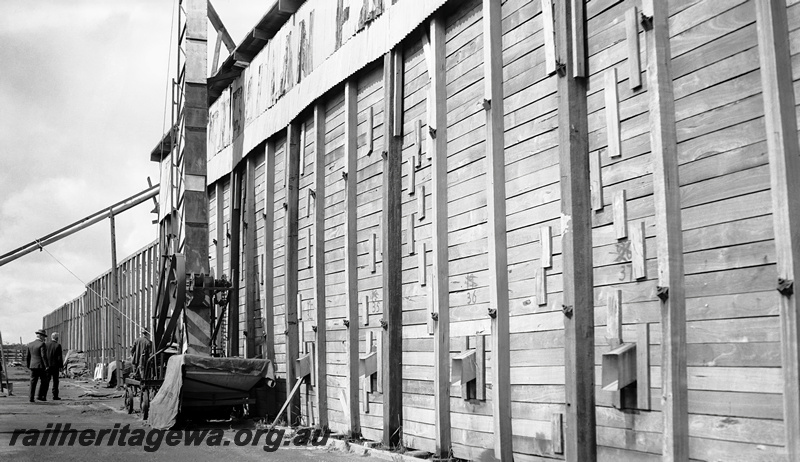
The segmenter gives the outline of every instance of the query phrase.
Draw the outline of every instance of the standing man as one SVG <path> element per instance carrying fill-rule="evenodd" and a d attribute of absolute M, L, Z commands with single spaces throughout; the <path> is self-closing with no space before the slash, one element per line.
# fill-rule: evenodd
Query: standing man
<path fill-rule="evenodd" d="M 46 401 L 47 383 L 47 354 L 45 342 L 47 337 L 46 333 L 43 329 L 39 329 L 36 333 L 37 339 L 27 345 L 26 366 L 31 371 L 30 386 L 30 402 L 34 402 L 34 397 L 37 383 L 41 378 L 41 382 L 37 398 L 41 401 Z"/>
<path fill-rule="evenodd" d="M 60 372 L 63 367 L 63 356 L 62 347 L 59 342 L 59 334 L 54 331 L 51 335 L 51 341 L 46 343 L 46 354 L 47 362 L 49 366 L 47 370 L 47 376 L 48 380 L 52 380 L 53 386 L 52 390 L 53 400 L 60 400 L 59 393 L 59 376 Z"/>
<path fill-rule="evenodd" d="M 145 370 L 148 360 L 152 354 L 153 347 L 150 339 L 150 335 L 148 331 L 142 328 L 142 335 L 134 341 L 134 343 L 131 348 L 132 363 L 135 369 L 135 374 L 139 379 L 143 379 L 145 375 Z"/>

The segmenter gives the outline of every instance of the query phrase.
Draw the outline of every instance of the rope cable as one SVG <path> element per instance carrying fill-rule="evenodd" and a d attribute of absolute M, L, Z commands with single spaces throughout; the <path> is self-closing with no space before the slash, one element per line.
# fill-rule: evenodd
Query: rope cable
<path fill-rule="evenodd" d="M 93 289 L 84 281 L 68 267 L 51 253 L 47 248 L 41 246 L 41 249 L 49 255 L 60 265 L 85 286 L 88 291 L 90 291 L 99 297 L 103 301 L 107 302 L 110 307 L 111 307 L 123 316 L 129 320 L 136 326 L 141 329 L 149 333 L 149 330 L 143 327 L 133 319 L 128 316 L 115 305 L 111 300 L 104 296 L 99 293 Z"/>

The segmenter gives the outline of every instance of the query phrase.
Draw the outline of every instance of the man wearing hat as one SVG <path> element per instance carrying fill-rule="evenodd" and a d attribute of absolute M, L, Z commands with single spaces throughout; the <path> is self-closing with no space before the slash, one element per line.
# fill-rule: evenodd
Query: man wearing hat
<path fill-rule="evenodd" d="M 141 337 L 137 338 L 131 348 L 132 363 L 135 369 L 135 372 L 138 378 L 142 379 L 145 375 L 145 370 L 148 360 L 152 354 L 153 348 L 149 332 L 143 328 Z"/>
<path fill-rule="evenodd" d="M 53 400 L 60 400 L 59 393 L 59 376 L 60 372 L 63 367 L 63 356 L 62 347 L 59 342 L 59 334 L 54 331 L 51 335 L 51 341 L 46 342 L 45 346 L 47 355 L 46 356 L 47 362 L 49 366 L 47 370 L 47 382 L 52 381 L 53 385 L 52 392 L 52 396 Z"/>
<path fill-rule="evenodd" d="M 37 384 L 41 378 L 38 396 L 39 401 L 46 401 L 46 395 L 48 386 L 47 375 L 47 371 L 48 367 L 46 346 L 45 342 L 47 338 L 46 332 L 42 329 L 36 331 L 37 339 L 27 345 L 26 366 L 31 371 L 30 386 L 30 402 L 34 402 L 34 396 Z"/>

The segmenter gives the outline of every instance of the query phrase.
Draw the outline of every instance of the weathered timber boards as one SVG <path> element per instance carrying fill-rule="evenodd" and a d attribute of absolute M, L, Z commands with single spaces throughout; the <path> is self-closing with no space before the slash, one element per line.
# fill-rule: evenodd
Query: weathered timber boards
<path fill-rule="evenodd" d="M 658 262 L 658 292 L 661 300 L 662 362 L 663 428 L 662 453 L 664 460 L 688 461 L 689 453 L 687 405 L 685 299 L 680 195 L 678 177 L 678 161 L 672 76 L 670 69 L 669 19 L 667 3 L 648 0 L 643 3 L 643 14 L 652 17 L 652 27 L 646 32 L 647 54 L 647 68 L 651 151 L 653 160 L 653 181 L 656 228 L 656 250 Z"/>
<path fill-rule="evenodd" d="M 781 341 L 786 449 L 789 460 L 797 460 L 800 456 L 800 338 L 800 304 L 793 290 L 794 279 L 800 274 L 800 212 L 798 208 L 800 197 L 800 184 L 797 180 L 800 169 L 797 123 L 790 44 L 787 38 L 789 33 L 786 4 L 786 0 L 755 0 L 764 107 L 771 182 L 772 205 L 778 277 L 777 286 L 780 294 Z"/>
<path fill-rule="evenodd" d="M 594 461 L 597 455 L 595 418 L 593 281 L 591 251 L 591 219 L 592 213 L 589 171 L 586 79 L 575 78 L 572 48 L 579 45 L 572 42 L 572 27 L 584 27 L 584 24 L 572 24 L 572 2 L 558 2 L 556 12 L 556 45 L 566 63 L 566 74 L 558 77 L 558 125 L 559 167 L 561 174 L 561 237 L 563 261 L 563 290 L 566 385 L 566 433 L 564 437 L 564 450 L 567 461 Z"/>

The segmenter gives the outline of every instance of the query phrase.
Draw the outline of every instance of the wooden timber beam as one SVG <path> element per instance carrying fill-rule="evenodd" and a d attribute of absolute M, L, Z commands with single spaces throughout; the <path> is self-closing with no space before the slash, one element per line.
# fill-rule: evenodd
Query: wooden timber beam
<path fill-rule="evenodd" d="M 245 286 L 245 356 L 250 359 L 256 356 L 255 314 L 257 299 L 256 293 L 258 282 L 256 278 L 256 228 L 255 199 L 255 166 L 254 155 L 246 157 L 245 171 L 244 216 L 243 222 L 244 228 L 243 232 L 244 242 L 244 260 L 242 268 L 244 268 Z"/>
<path fill-rule="evenodd" d="M 239 310 L 238 306 L 239 294 L 239 267 L 240 243 L 241 195 L 241 176 L 240 169 L 234 168 L 230 175 L 229 188 L 230 203 L 229 208 L 229 225 L 230 237 L 229 260 L 231 290 L 228 308 L 228 343 L 229 349 L 228 356 L 239 356 Z"/>
<path fill-rule="evenodd" d="M 285 290 L 285 327 L 287 332 L 285 348 L 286 352 L 287 389 L 293 388 L 298 380 L 296 366 L 299 355 L 298 306 L 297 298 L 298 290 L 298 270 L 299 266 L 298 251 L 299 225 L 298 227 L 299 188 L 300 136 L 301 124 L 292 121 L 287 128 L 285 152 L 285 199 L 287 206 L 284 232 L 285 240 L 284 266 Z M 288 409 L 288 419 L 290 426 L 299 425 L 301 416 L 300 395 L 298 394 L 292 398 L 292 402 Z"/>
<path fill-rule="evenodd" d="M 502 50 L 501 0 L 483 0 L 484 68 L 484 107 L 486 115 L 486 164 L 488 220 L 488 251 L 490 286 L 490 309 L 495 311 L 491 314 L 492 370 L 493 379 L 492 400 L 494 427 L 494 454 L 497 459 L 510 461 L 513 457 L 510 388 L 509 297 L 506 213 L 504 137 L 503 68 Z M 436 152 L 444 157 L 446 151 Z"/>
<path fill-rule="evenodd" d="M 357 103 L 357 81 L 349 80 L 345 83 L 344 108 L 345 130 L 345 167 L 344 171 L 345 193 L 345 214 L 344 221 L 345 243 L 344 247 L 345 257 L 345 276 L 346 310 L 348 323 L 347 330 L 347 369 L 346 374 L 347 406 L 349 411 L 351 436 L 359 436 L 361 432 L 360 425 L 359 392 L 359 316 L 357 261 Z"/>
<path fill-rule="evenodd" d="M 561 231 L 563 266 L 563 296 L 562 309 L 564 313 L 566 386 L 566 428 L 564 448 L 567 461 L 590 462 L 596 460 L 594 329 L 594 311 L 590 177 L 588 138 L 587 102 L 586 96 L 587 83 L 585 78 L 575 77 L 576 69 L 574 47 L 583 45 L 572 42 L 574 37 L 583 36 L 572 27 L 585 27 L 585 23 L 572 21 L 573 16 L 586 17 L 572 10 L 573 4 L 582 9 L 583 2 L 558 1 L 555 13 L 557 61 L 566 66 L 558 75 L 558 123 L 561 206 Z"/>
<path fill-rule="evenodd" d="M 111 312 L 112 334 L 112 338 L 114 354 L 114 359 L 116 363 L 116 376 L 117 384 L 122 384 L 122 348 L 121 341 L 122 329 L 120 312 L 119 308 L 120 304 L 120 277 L 117 266 L 117 254 L 115 218 L 113 212 L 109 213 L 111 256 L 109 306 Z"/>
<path fill-rule="evenodd" d="M 786 6 L 786 0 L 756 0 L 756 15 L 769 163 L 771 179 L 772 209 L 777 260 L 778 286 L 781 293 L 780 305 L 782 365 L 784 385 L 784 420 L 788 460 L 800 460 L 800 342 L 798 338 L 800 329 L 800 302 L 793 290 L 793 283 L 800 271 L 800 189 L 797 179 L 800 174 L 800 164 L 794 90 Z"/>
<path fill-rule="evenodd" d="M 221 40 L 225 45 L 230 54 L 236 48 L 236 44 L 228 32 L 215 9 L 209 0 L 207 3 L 207 10 L 208 18 L 214 28 L 217 32 Z"/>
<path fill-rule="evenodd" d="M 377 353 L 382 356 L 382 367 L 377 374 L 382 374 L 383 412 L 383 447 L 397 447 L 401 442 L 399 430 L 402 426 L 402 233 L 401 197 L 402 181 L 402 138 L 394 134 L 395 116 L 395 80 L 403 67 L 403 52 L 399 47 L 384 55 L 383 74 L 384 129 L 382 223 L 382 271 L 384 332 L 377 332 L 384 337 L 377 342 L 383 349 Z"/>
<path fill-rule="evenodd" d="M 224 271 L 224 250 L 226 239 L 224 228 L 224 186 L 222 180 L 216 182 L 216 211 L 215 215 L 216 221 L 216 234 L 214 238 L 216 242 L 215 246 L 216 264 L 215 273 L 216 278 L 222 278 Z M 219 354 L 224 350 L 220 350 L 220 347 L 223 346 L 223 339 L 222 330 L 219 329 L 215 343 L 217 347 L 218 351 L 212 351 L 212 354 Z M 215 319 L 218 319 L 222 314 L 221 308 L 215 304 Z"/>
<path fill-rule="evenodd" d="M 262 268 L 264 280 L 264 309 L 262 316 L 265 335 L 265 345 L 264 350 L 265 358 L 275 363 L 275 331 L 274 308 L 274 283 L 273 279 L 274 273 L 274 231 L 275 201 L 274 197 L 275 177 L 275 145 L 273 140 L 267 140 L 265 150 L 264 197 L 264 223 L 263 234 L 265 246 L 264 253 L 264 268 Z"/>
<path fill-rule="evenodd" d="M 429 110 L 428 121 L 436 128 L 435 136 L 427 136 L 427 150 L 432 159 L 432 170 L 431 175 L 433 228 L 431 237 L 434 269 L 430 292 L 433 305 L 432 313 L 439 317 L 433 320 L 434 351 L 435 449 L 437 457 L 447 457 L 451 449 L 450 400 L 450 355 L 449 262 L 447 224 L 448 211 L 447 204 L 447 131 L 445 53 L 445 20 L 438 14 L 431 19 L 429 34 L 429 64 L 430 85 L 428 95 L 433 100 L 428 103 Z M 424 266 L 425 262 L 424 256 L 425 246 L 421 245 L 417 250 L 421 255 L 420 266 Z M 424 195 L 424 191 L 419 191 L 415 194 Z M 420 208 L 419 213 L 424 213 L 424 208 Z M 416 168 L 411 164 L 412 171 Z"/>
<path fill-rule="evenodd" d="M 653 164 L 653 179 L 658 269 L 658 294 L 661 301 L 662 357 L 662 410 L 663 428 L 662 459 L 672 461 L 684 461 L 689 459 L 688 422 L 688 402 L 686 364 L 686 325 L 684 274 L 680 199 L 673 85 L 670 67 L 669 15 L 667 3 L 657 0 L 644 0 L 643 5 L 644 16 L 652 17 L 652 27 L 646 32 L 650 135 Z"/>
<path fill-rule="evenodd" d="M 325 206 L 325 152 L 326 112 L 324 103 L 318 102 L 314 109 L 314 125 L 315 129 L 314 148 L 314 205 L 313 230 L 314 242 L 313 246 L 315 250 L 313 266 L 314 294 L 316 313 L 316 376 L 315 402 L 319 415 L 319 428 L 324 429 L 328 428 L 327 379 L 327 348 L 326 308 L 325 273 Z"/>

